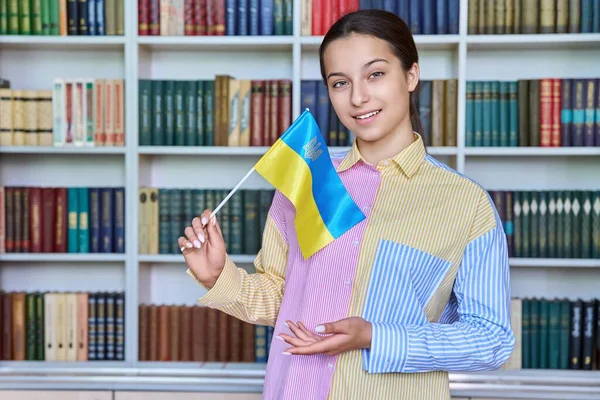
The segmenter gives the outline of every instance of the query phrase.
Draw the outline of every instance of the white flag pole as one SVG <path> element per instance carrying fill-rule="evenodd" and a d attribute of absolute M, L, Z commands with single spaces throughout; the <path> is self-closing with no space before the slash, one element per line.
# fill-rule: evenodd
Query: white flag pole
<path fill-rule="evenodd" d="M 210 216 L 209 219 L 214 217 L 218 212 L 239 188 L 244 182 L 244 181 L 248 179 L 251 174 L 255 171 L 254 166 L 240 181 L 229 193 L 220 203 L 213 211 Z"/>

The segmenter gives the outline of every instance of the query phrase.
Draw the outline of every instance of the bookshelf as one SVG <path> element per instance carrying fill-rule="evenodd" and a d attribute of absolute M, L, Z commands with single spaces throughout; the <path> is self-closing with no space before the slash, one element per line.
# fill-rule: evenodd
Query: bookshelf
<path fill-rule="evenodd" d="M 0 77 L 10 80 L 12 87 L 27 89 L 49 88 L 54 77 L 120 78 L 125 80 L 125 147 L 52 147 L 8 146 L 0 147 L 0 186 L 91 186 L 120 186 L 125 188 L 125 250 L 124 254 L 0 254 L 0 288 L 7 290 L 100 290 L 125 292 L 125 361 L 93 361 L 82 363 L 0 361 L 0 384 L 6 389 L 28 389 L 135 390 L 192 391 L 260 392 L 264 370 L 263 364 L 138 362 L 138 304 L 143 302 L 192 305 L 204 292 L 186 275 L 180 254 L 138 254 L 138 187 L 146 185 L 163 188 L 232 188 L 268 147 L 138 146 L 138 79 L 212 79 L 218 73 L 227 73 L 241 79 L 291 79 L 293 119 L 301 110 L 300 86 L 303 79 L 319 79 L 317 52 L 322 36 L 306 37 L 300 34 L 300 1 L 294 1 L 294 35 L 284 36 L 229 37 L 137 36 L 137 2 L 125 2 L 125 36 L 86 37 L 0 36 Z M 600 190 L 600 147 L 565 148 L 517 147 L 466 147 L 466 82 L 472 80 L 513 80 L 517 79 L 599 77 L 600 34 L 467 35 L 468 0 L 460 0 L 459 34 L 453 35 L 419 35 L 415 37 L 421 60 L 422 80 L 458 79 L 457 147 L 429 147 L 429 153 L 492 190 Z M 523 370 L 451 375 L 452 389 L 456 396 L 476 396 L 492 398 L 598 398 L 600 394 L 600 371 Z M 600 260 L 563 258 L 510 258 L 513 296 L 542 296 L 597 297 L 600 274 Z M 266 189 L 269 185 L 255 173 L 243 188 Z M 254 254 L 233 255 L 234 260 L 250 270 Z M 331 151 L 343 151 L 345 147 L 334 147 Z"/>

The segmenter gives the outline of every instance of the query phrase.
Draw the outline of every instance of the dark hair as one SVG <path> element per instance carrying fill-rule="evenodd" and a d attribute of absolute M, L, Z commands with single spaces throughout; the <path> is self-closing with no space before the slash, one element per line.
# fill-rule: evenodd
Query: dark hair
<path fill-rule="evenodd" d="M 334 23 L 324 37 L 319 49 L 320 68 L 323 81 L 326 83 L 325 69 L 323 60 L 325 50 L 330 43 L 338 39 L 347 37 L 353 33 L 368 35 L 376 37 L 387 42 L 395 55 L 400 61 L 404 71 L 408 71 L 414 63 L 419 61 L 417 49 L 413 37 L 407 24 L 398 16 L 388 11 L 372 9 L 349 12 Z M 417 84 L 415 90 L 410 93 L 410 106 L 409 110 L 412 128 L 423 137 L 422 125 L 419 117 L 417 101 L 420 84 Z"/>

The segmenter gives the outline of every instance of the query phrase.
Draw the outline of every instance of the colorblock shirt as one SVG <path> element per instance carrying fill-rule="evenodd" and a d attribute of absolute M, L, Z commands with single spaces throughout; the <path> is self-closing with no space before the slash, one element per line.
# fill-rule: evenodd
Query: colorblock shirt
<path fill-rule="evenodd" d="M 295 239 L 293 204 L 276 191 L 266 222 L 261 249 L 254 263 L 256 272 L 251 274 L 236 266 L 229 257 L 216 285 L 198 300 L 201 304 L 219 309 L 244 321 L 274 326 L 274 335 L 284 332 L 293 335 L 286 326 L 285 320 L 302 321 L 313 333 L 316 325 L 358 315 L 372 324 L 372 341 L 369 349 L 354 350 L 336 355 L 282 355 L 290 345 L 282 340 L 273 340 L 267 364 L 263 395 L 266 400 L 307 399 L 411 399 L 450 399 L 448 371 L 472 371 L 498 369 L 508 359 L 515 343 L 510 324 L 510 289 L 507 244 L 501 221 L 488 193 L 479 185 L 428 155 L 420 136 L 415 133 L 415 141 L 394 157 L 373 166 L 364 161 L 355 142 L 348 152 L 330 155 L 335 167 L 348 192 L 367 218 L 305 261 Z"/>

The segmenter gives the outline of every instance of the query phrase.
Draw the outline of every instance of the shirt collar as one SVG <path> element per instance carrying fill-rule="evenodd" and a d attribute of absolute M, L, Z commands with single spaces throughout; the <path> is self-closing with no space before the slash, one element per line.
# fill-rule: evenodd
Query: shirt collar
<path fill-rule="evenodd" d="M 418 169 L 421 163 L 425 159 L 426 152 L 422 138 L 416 131 L 414 134 L 414 142 L 390 159 L 408 178 L 411 178 Z M 351 148 L 338 167 L 337 170 L 339 172 L 347 170 L 359 161 L 366 162 L 362 157 L 356 143 L 356 140 L 354 140 Z"/>

